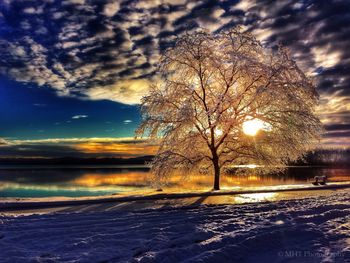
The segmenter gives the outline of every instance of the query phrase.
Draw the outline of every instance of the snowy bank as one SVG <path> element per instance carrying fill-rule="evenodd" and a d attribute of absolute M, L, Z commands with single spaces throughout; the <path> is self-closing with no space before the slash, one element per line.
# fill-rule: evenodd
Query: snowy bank
<path fill-rule="evenodd" d="M 253 204 L 233 205 L 204 205 L 181 207 L 166 209 L 150 209 L 126 212 L 116 211 L 47 214 L 16 217 L 0 216 L 0 262 L 7 262 L 206 262 L 350 262 L 350 196 L 347 189 L 335 191 L 325 196 Z"/>
<path fill-rule="evenodd" d="M 273 192 L 275 193 L 297 191 L 308 191 L 350 188 L 350 182 L 334 182 L 321 186 L 316 186 L 308 184 L 268 186 L 254 187 L 237 187 L 229 189 L 223 189 L 219 191 L 208 191 L 204 190 L 200 191 L 187 191 L 183 192 L 175 191 L 156 192 L 158 191 L 148 192 L 140 192 L 137 194 L 131 192 L 123 195 L 98 196 L 75 198 L 60 197 L 38 198 L 6 198 L 0 199 L 0 212 L 3 211 L 29 209 L 64 206 L 85 205 L 89 205 L 105 203 L 143 201 L 169 199 L 179 199 L 196 197 L 217 196 L 232 195 L 269 193 Z"/>

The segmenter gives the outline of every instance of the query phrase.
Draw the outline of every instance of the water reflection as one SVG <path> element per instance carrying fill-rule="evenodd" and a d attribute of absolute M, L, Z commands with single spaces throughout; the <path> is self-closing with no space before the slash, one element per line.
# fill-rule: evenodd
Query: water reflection
<path fill-rule="evenodd" d="M 242 194 L 234 197 L 234 202 L 237 203 L 244 203 L 257 202 L 270 201 L 274 201 L 278 194 L 276 193 L 256 193 L 254 194 Z"/>
<path fill-rule="evenodd" d="M 36 197 L 59 196 L 83 196 L 102 195 L 140 190 L 150 190 L 150 180 L 148 168 L 136 167 L 104 167 L 55 168 L 41 167 L 41 169 L 31 167 L 18 169 L 15 167 L 10 168 L 2 167 L 0 170 L 0 197 Z M 249 173 L 245 175 L 229 175 L 223 176 L 221 182 L 222 188 L 227 188 L 231 189 L 252 186 L 260 186 L 289 185 L 310 182 L 315 175 L 327 175 L 331 181 L 346 181 L 350 180 L 350 169 L 319 168 L 311 167 L 305 167 L 301 168 L 291 167 L 286 172 L 279 174 L 260 175 L 254 174 L 254 169 L 250 169 Z M 213 177 L 209 175 L 196 175 L 188 178 L 178 175 L 171 178 L 166 189 L 196 190 L 211 189 Z M 241 195 L 239 198 L 255 200 L 260 201 L 265 198 L 270 199 L 274 197 L 264 195 Z"/>

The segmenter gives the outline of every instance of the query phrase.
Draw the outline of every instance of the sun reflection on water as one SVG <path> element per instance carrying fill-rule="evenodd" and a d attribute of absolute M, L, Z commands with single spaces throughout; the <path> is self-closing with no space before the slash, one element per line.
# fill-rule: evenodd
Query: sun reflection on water
<path fill-rule="evenodd" d="M 234 197 L 234 201 L 237 203 L 257 202 L 272 201 L 276 200 L 279 193 L 255 193 L 253 194 L 244 194 L 238 195 Z"/>

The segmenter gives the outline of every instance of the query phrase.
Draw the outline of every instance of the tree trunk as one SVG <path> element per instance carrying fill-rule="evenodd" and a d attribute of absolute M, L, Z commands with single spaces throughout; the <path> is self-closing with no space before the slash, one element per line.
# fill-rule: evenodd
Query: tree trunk
<path fill-rule="evenodd" d="M 220 171 L 219 162 L 218 158 L 213 158 L 214 172 L 214 185 L 213 190 L 220 190 Z"/>

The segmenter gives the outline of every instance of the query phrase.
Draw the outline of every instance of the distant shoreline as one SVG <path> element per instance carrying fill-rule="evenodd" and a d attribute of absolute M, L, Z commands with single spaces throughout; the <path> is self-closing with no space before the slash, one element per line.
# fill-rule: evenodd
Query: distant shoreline
<path fill-rule="evenodd" d="M 124 157 L 120 156 L 103 156 L 99 157 L 86 155 L 88 156 L 66 156 L 58 157 L 60 156 L 52 157 L 33 157 L 17 156 L 19 157 L 0 156 L 0 166 L 3 165 L 57 165 L 61 166 L 66 165 L 144 165 L 150 163 L 154 157 L 153 155 L 136 155 Z M 289 163 L 290 166 L 311 166 L 340 167 L 350 167 L 350 149 L 319 149 L 312 152 L 308 152 L 304 157 L 304 159 Z"/>
<path fill-rule="evenodd" d="M 0 166 L 3 165 L 5 166 L 10 165 L 144 165 L 152 160 L 153 156 L 148 155 L 146 156 L 142 156 L 127 158 L 114 158 L 110 157 L 92 158 L 69 157 L 53 158 L 0 158 Z"/>

